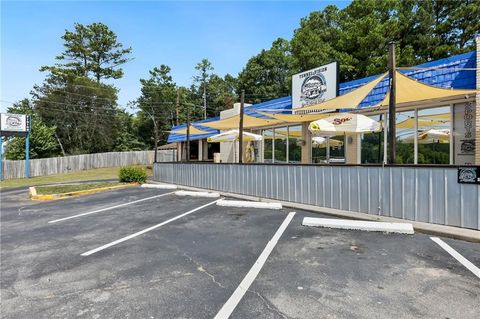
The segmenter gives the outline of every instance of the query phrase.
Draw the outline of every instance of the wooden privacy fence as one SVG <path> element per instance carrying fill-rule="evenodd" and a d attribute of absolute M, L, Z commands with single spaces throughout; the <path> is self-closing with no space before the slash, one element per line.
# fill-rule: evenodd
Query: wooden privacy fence
<path fill-rule="evenodd" d="M 154 157 L 154 151 L 132 151 L 130 152 L 115 152 L 88 154 L 70 156 L 39 159 L 30 160 L 30 173 L 31 177 L 57 174 L 62 173 L 79 171 L 88 169 L 132 165 L 148 165 L 153 163 Z M 5 160 L 3 163 L 3 179 L 21 178 L 25 177 L 25 160 Z M 176 150 L 159 150 L 157 154 L 157 162 L 171 162 L 176 160 Z"/>

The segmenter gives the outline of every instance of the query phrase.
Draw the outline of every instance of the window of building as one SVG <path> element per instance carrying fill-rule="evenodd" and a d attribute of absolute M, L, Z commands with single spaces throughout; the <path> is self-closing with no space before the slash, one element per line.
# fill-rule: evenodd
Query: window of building
<path fill-rule="evenodd" d="M 300 163 L 301 161 L 301 147 L 300 143 L 302 136 L 302 126 L 292 126 L 288 127 L 288 155 L 289 163 Z"/>
<path fill-rule="evenodd" d="M 274 131 L 274 163 L 286 163 L 287 161 L 287 151 L 288 135 L 288 131 L 287 127 L 284 127 L 280 128 L 275 128 Z"/>
<path fill-rule="evenodd" d="M 380 132 L 375 132 L 363 134 L 361 138 L 361 163 L 382 163 L 384 160 L 384 132 L 383 130 Z M 370 116 L 370 118 L 383 124 L 385 119 L 385 114 Z"/>
<path fill-rule="evenodd" d="M 272 163 L 273 161 L 273 154 L 272 149 L 273 151 L 274 138 L 274 134 L 273 129 L 269 129 L 267 130 L 263 130 L 263 145 L 264 159 L 263 159 L 265 163 Z"/>
<path fill-rule="evenodd" d="M 450 164 L 450 128 L 451 124 L 450 117 L 450 107 L 442 107 L 418 110 L 417 138 L 418 148 L 418 153 L 417 158 L 418 164 Z"/>
<path fill-rule="evenodd" d="M 400 112 L 396 114 L 396 164 L 414 164 L 414 145 L 413 141 L 415 132 L 415 113 L 412 111 L 405 112 Z"/>

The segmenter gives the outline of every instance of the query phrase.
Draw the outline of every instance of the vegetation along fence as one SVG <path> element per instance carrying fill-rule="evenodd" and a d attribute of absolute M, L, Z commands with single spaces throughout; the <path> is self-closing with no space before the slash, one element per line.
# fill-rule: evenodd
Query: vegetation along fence
<path fill-rule="evenodd" d="M 30 160 L 30 171 L 31 177 L 49 175 L 95 168 L 113 167 L 129 165 L 145 165 L 152 164 L 154 159 L 154 151 L 132 151 L 130 152 L 116 152 L 100 153 L 48 158 Z M 22 178 L 25 177 L 25 160 L 4 160 L 3 167 L 4 179 Z M 159 150 L 157 154 L 159 162 L 170 162 L 176 160 L 176 150 Z"/>
<path fill-rule="evenodd" d="M 240 194 L 324 207 L 411 220 L 480 230 L 480 185 L 458 184 L 456 167 L 440 167 L 386 166 L 343 166 L 251 164 L 165 163 L 156 163 L 154 167 L 154 179 L 158 181 L 225 192 Z"/>

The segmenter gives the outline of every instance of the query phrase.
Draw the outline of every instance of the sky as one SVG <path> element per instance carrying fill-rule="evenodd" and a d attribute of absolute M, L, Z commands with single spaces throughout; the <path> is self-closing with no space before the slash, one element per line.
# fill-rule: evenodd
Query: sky
<path fill-rule="evenodd" d="M 163 63 L 171 67 L 173 79 L 178 85 L 189 86 L 195 73 L 195 66 L 202 58 L 207 58 L 212 62 L 215 73 L 223 76 L 228 73 L 236 76 L 242 69 L 250 57 L 269 47 L 274 40 L 280 37 L 290 40 L 303 17 L 314 11 L 321 10 L 331 3 L 343 9 L 350 1 L 304 1 L 228 2 L 212 1 L 208 2 L 118 1 L 61 1 L 45 2 L 7 1 L 1 0 L 1 56 L 0 111 L 4 112 L 14 102 L 27 97 L 33 86 L 42 82 L 46 75 L 38 70 L 41 66 L 54 64 L 56 56 L 63 50 L 61 37 L 66 29 L 72 30 L 75 22 L 86 24 L 102 22 L 117 34 L 118 40 L 127 47 L 132 47 L 132 60 L 123 66 L 124 78 L 112 81 L 119 90 L 119 105 L 123 107 L 140 95 L 139 79 L 148 77 L 148 70 Z"/>

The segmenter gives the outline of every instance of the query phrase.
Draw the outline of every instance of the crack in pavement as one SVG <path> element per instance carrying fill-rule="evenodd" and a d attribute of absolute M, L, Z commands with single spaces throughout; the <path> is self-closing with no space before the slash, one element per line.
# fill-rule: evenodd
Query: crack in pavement
<path fill-rule="evenodd" d="M 198 262 L 186 253 L 183 253 L 183 256 L 187 258 L 188 260 L 196 265 L 198 271 L 204 273 L 209 276 L 214 283 L 220 287 L 224 289 L 226 289 L 226 287 L 216 280 L 215 276 L 207 271 L 203 266 L 203 265 Z"/>
<path fill-rule="evenodd" d="M 264 303 L 268 309 L 272 312 L 277 314 L 281 317 L 285 319 L 289 319 L 289 317 L 282 312 L 272 303 L 268 300 L 262 295 L 258 292 L 254 290 L 250 289 L 246 291 L 248 291 L 258 296 Z"/>

